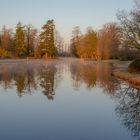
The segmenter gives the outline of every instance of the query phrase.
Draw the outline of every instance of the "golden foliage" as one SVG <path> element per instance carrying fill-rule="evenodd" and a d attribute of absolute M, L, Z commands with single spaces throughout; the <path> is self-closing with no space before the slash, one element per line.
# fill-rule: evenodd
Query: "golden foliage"
<path fill-rule="evenodd" d="M 0 49 L 0 58 L 11 58 L 12 56 L 11 52 L 7 51 L 3 49 Z"/>

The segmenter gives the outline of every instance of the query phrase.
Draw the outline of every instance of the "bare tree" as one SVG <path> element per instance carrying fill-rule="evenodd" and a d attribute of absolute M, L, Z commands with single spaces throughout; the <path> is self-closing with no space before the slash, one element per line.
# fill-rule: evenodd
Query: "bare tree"
<path fill-rule="evenodd" d="M 11 47 L 11 45 L 13 37 L 12 36 L 12 30 L 11 29 L 7 29 L 4 25 L 0 34 L 0 45 L 1 49 L 10 50 L 11 50 L 12 45 Z"/>
<path fill-rule="evenodd" d="M 98 32 L 98 49 L 100 56 L 102 59 L 117 58 L 118 54 L 118 50 L 119 48 L 121 35 L 120 31 L 120 27 L 115 23 L 108 23 L 104 25 L 102 29 Z"/>
<path fill-rule="evenodd" d="M 123 33 L 123 42 L 125 42 L 125 46 L 127 41 L 127 46 L 130 47 L 131 47 L 135 48 L 140 49 L 140 1 L 138 0 L 134 0 L 135 5 L 133 9 L 129 12 L 124 11 L 120 11 L 117 13 L 117 17 L 120 22 Z"/>
<path fill-rule="evenodd" d="M 29 24 L 30 25 L 25 25 L 25 29 L 26 39 L 25 43 L 26 41 L 27 52 L 27 56 L 33 56 L 34 55 L 35 45 L 35 41 L 37 33 L 37 30 L 33 28 L 33 26 Z"/>
<path fill-rule="evenodd" d="M 63 39 L 58 31 L 56 29 L 55 34 L 55 45 L 58 51 L 58 55 L 61 56 L 64 51 L 64 43 Z"/>

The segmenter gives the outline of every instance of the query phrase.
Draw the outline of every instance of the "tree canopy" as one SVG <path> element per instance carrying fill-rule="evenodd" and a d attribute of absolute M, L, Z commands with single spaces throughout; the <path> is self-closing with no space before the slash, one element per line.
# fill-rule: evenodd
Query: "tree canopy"
<path fill-rule="evenodd" d="M 122 43 L 125 43 L 125 45 L 139 49 L 140 49 L 140 2 L 139 0 L 135 0 L 135 5 L 133 9 L 129 12 L 123 11 L 119 11 L 117 15 L 118 19 L 120 22 L 122 30 L 123 37 L 122 39 Z"/>
<path fill-rule="evenodd" d="M 55 41 L 54 34 L 55 28 L 54 21 L 52 20 L 48 20 L 46 24 L 44 25 L 43 25 L 41 34 L 40 34 L 39 49 L 38 47 L 39 54 L 42 58 L 42 56 L 49 57 L 55 57 L 57 54 L 57 50 L 55 46 Z"/>
<path fill-rule="evenodd" d="M 15 48 L 16 54 L 18 57 L 22 57 L 26 56 L 27 50 L 25 43 L 25 39 L 24 28 L 20 22 L 19 22 L 16 27 L 15 40 Z"/>

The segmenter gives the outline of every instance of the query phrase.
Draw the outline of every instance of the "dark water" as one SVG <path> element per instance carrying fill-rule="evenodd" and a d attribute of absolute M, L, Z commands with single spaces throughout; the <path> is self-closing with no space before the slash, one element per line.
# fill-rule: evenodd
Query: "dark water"
<path fill-rule="evenodd" d="M 113 67 L 112 63 L 104 62 L 99 63 L 88 61 L 83 61 L 72 59 L 64 59 L 62 60 L 45 62 L 40 60 L 32 61 L 8 61 L 0 62 L 0 140 L 131 140 L 140 139 L 140 93 L 139 89 L 133 87 L 121 81 L 110 76 L 110 72 Z"/>

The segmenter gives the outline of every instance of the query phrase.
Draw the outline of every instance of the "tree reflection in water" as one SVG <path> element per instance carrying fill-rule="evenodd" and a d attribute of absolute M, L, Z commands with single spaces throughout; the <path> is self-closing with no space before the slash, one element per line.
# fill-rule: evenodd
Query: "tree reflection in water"
<path fill-rule="evenodd" d="M 75 61 L 66 62 L 68 61 L 62 63 L 53 61 L 45 63 L 44 61 L 30 61 L 28 62 L 24 61 L 21 63 L 20 61 L 18 62 L 7 64 L 7 63 L 0 64 L 0 85 L 4 86 L 5 91 L 7 88 L 11 88 L 15 85 L 18 94 L 21 98 L 24 94 L 31 94 L 36 90 L 37 90 L 39 85 L 42 89 L 42 91 L 48 98 L 49 99 L 53 99 L 55 93 L 55 89 L 65 75 L 65 71 L 67 73 L 71 72 L 71 77 L 73 80 L 73 87 L 78 90 L 83 83 L 87 85 L 87 88 L 91 89 L 98 86 L 102 88 L 103 90 L 109 94 L 114 94 L 114 93 L 119 87 L 120 86 L 119 81 L 110 76 L 111 68 L 112 70 L 112 65 L 108 63 L 104 63 L 100 62 L 98 63 L 91 61 L 92 62 L 86 61 L 82 61 L 76 60 L 78 61 L 73 60 Z"/>
<path fill-rule="evenodd" d="M 50 101 L 54 99 L 55 92 L 57 87 L 62 80 L 66 73 L 70 72 L 73 83 L 74 89 L 78 90 L 81 86 L 81 84 L 85 84 L 89 90 L 98 87 L 102 88 L 112 99 L 116 101 L 117 105 L 115 111 L 125 127 L 132 132 L 132 135 L 138 137 L 140 140 L 140 88 L 134 88 L 127 84 L 122 84 L 122 81 L 113 78 L 110 74 L 113 67 L 111 63 L 99 62 L 99 63 L 87 61 L 81 61 L 77 60 L 77 61 L 63 62 L 62 64 L 59 62 L 47 62 L 41 61 L 37 62 L 31 61 L 27 62 L 25 61 L 21 62 L 9 63 L 11 64 L 3 63 L 0 64 L 0 85 L 6 90 L 15 87 L 17 91 L 17 94 L 21 97 L 26 94 L 33 94 L 36 89 L 37 91 L 39 87 L 42 92 Z"/>
<path fill-rule="evenodd" d="M 21 97 L 25 94 L 33 94 L 35 90 L 37 90 L 39 86 L 44 94 L 45 95 L 46 95 L 48 99 L 51 99 L 55 98 L 53 97 L 55 93 L 55 88 L 61 80 L 59 79 L 62 79 L 62 76 L 60 72 L 61 70 L 61 64 L 58 69 L 57 67 L 56 69 L 56 63 L 46 63 L 42 61 L 37 62 L 28 62 L 24 61 L 20 64 L 21 63 L 19 62 L 7 64 L 9 63 L 4 63 L 0 65 L 0 85 L 6 90 L 9 88 L 13 88 L 15 85 L 18 96 Z"/>
<path fill-rule="evenodd" d="M 97 62 L 92 62 L 86 61 L 88 62 L 83 62 L 81 61 L 77 66 L 77 61 L 76 63 L 72 63 L 70 67 L 71 75 L 71 76 L 73 80 L 73 85 L 75 89 L 79 89 L 79 88 L 82 83 L 86 84 L 88 89 L 91 89 L 95 87 L 100 87 L 106 92 L 109 94 L 114 94 L 114 92 L 118 89 L 120 85 L 118 80 L 114 79 L 110 74 L 112 69 L 113 68 L 111 63 Z"/>
<path fill-rule="evenodd" d="M 132 133 L 132 136 L 134 136 L 140 139 L 140 88 L 136 87 L 133 87 L 133 86 L 116 79 L 113 78 L 110 74 L 112 67 L 112 65 L 108 63 L 101 63 L 103 62 L 96 63 L 92 65 L 91 63 L 84 63 L 82 62 L 77 65 L 77 63 L 72 63 L 70 69 L 72 77 L 74 83 L 73 85 L 75 88 L 76 89 L 80 88 L 81 84 L 84 83 L 86 84 L 89 89 L 96 87 L 101 87 L 104 91 L 104 93 L 106 93 L 113 99 L 115 99 L 117 106 L 115 110 L 115 111 L 117 115 L 120 119 L 125 127 Z"/>
<path fill-rule="evenodd" d="M 121 90 L 118 90 L 115 94 L 113 98 L 116 100 L 117 104 L 117 106 L 115 110 L 122 123 L 127 129 L 131 131 L 132 136 L 137 137 L 139 140 L 140 138 L 140 89 L 138 88 L 133 87 L 128 85 L 122 85 L 120 89 Z"/>
<path fill-rule="evenodd" d="M 49 99 L 53 100 L 55 93 L 54 87 L 55 81 L 55 77 L 57 70 L 54 65 L 50 65 L 52 66 L 46 67 L 45 66 L 41 68 L 39 73 L 40 73 L 39 77 L 40 81 L 40 86 L 42 87 L 43 91 L 42 91 L 48 98 Z"/>

